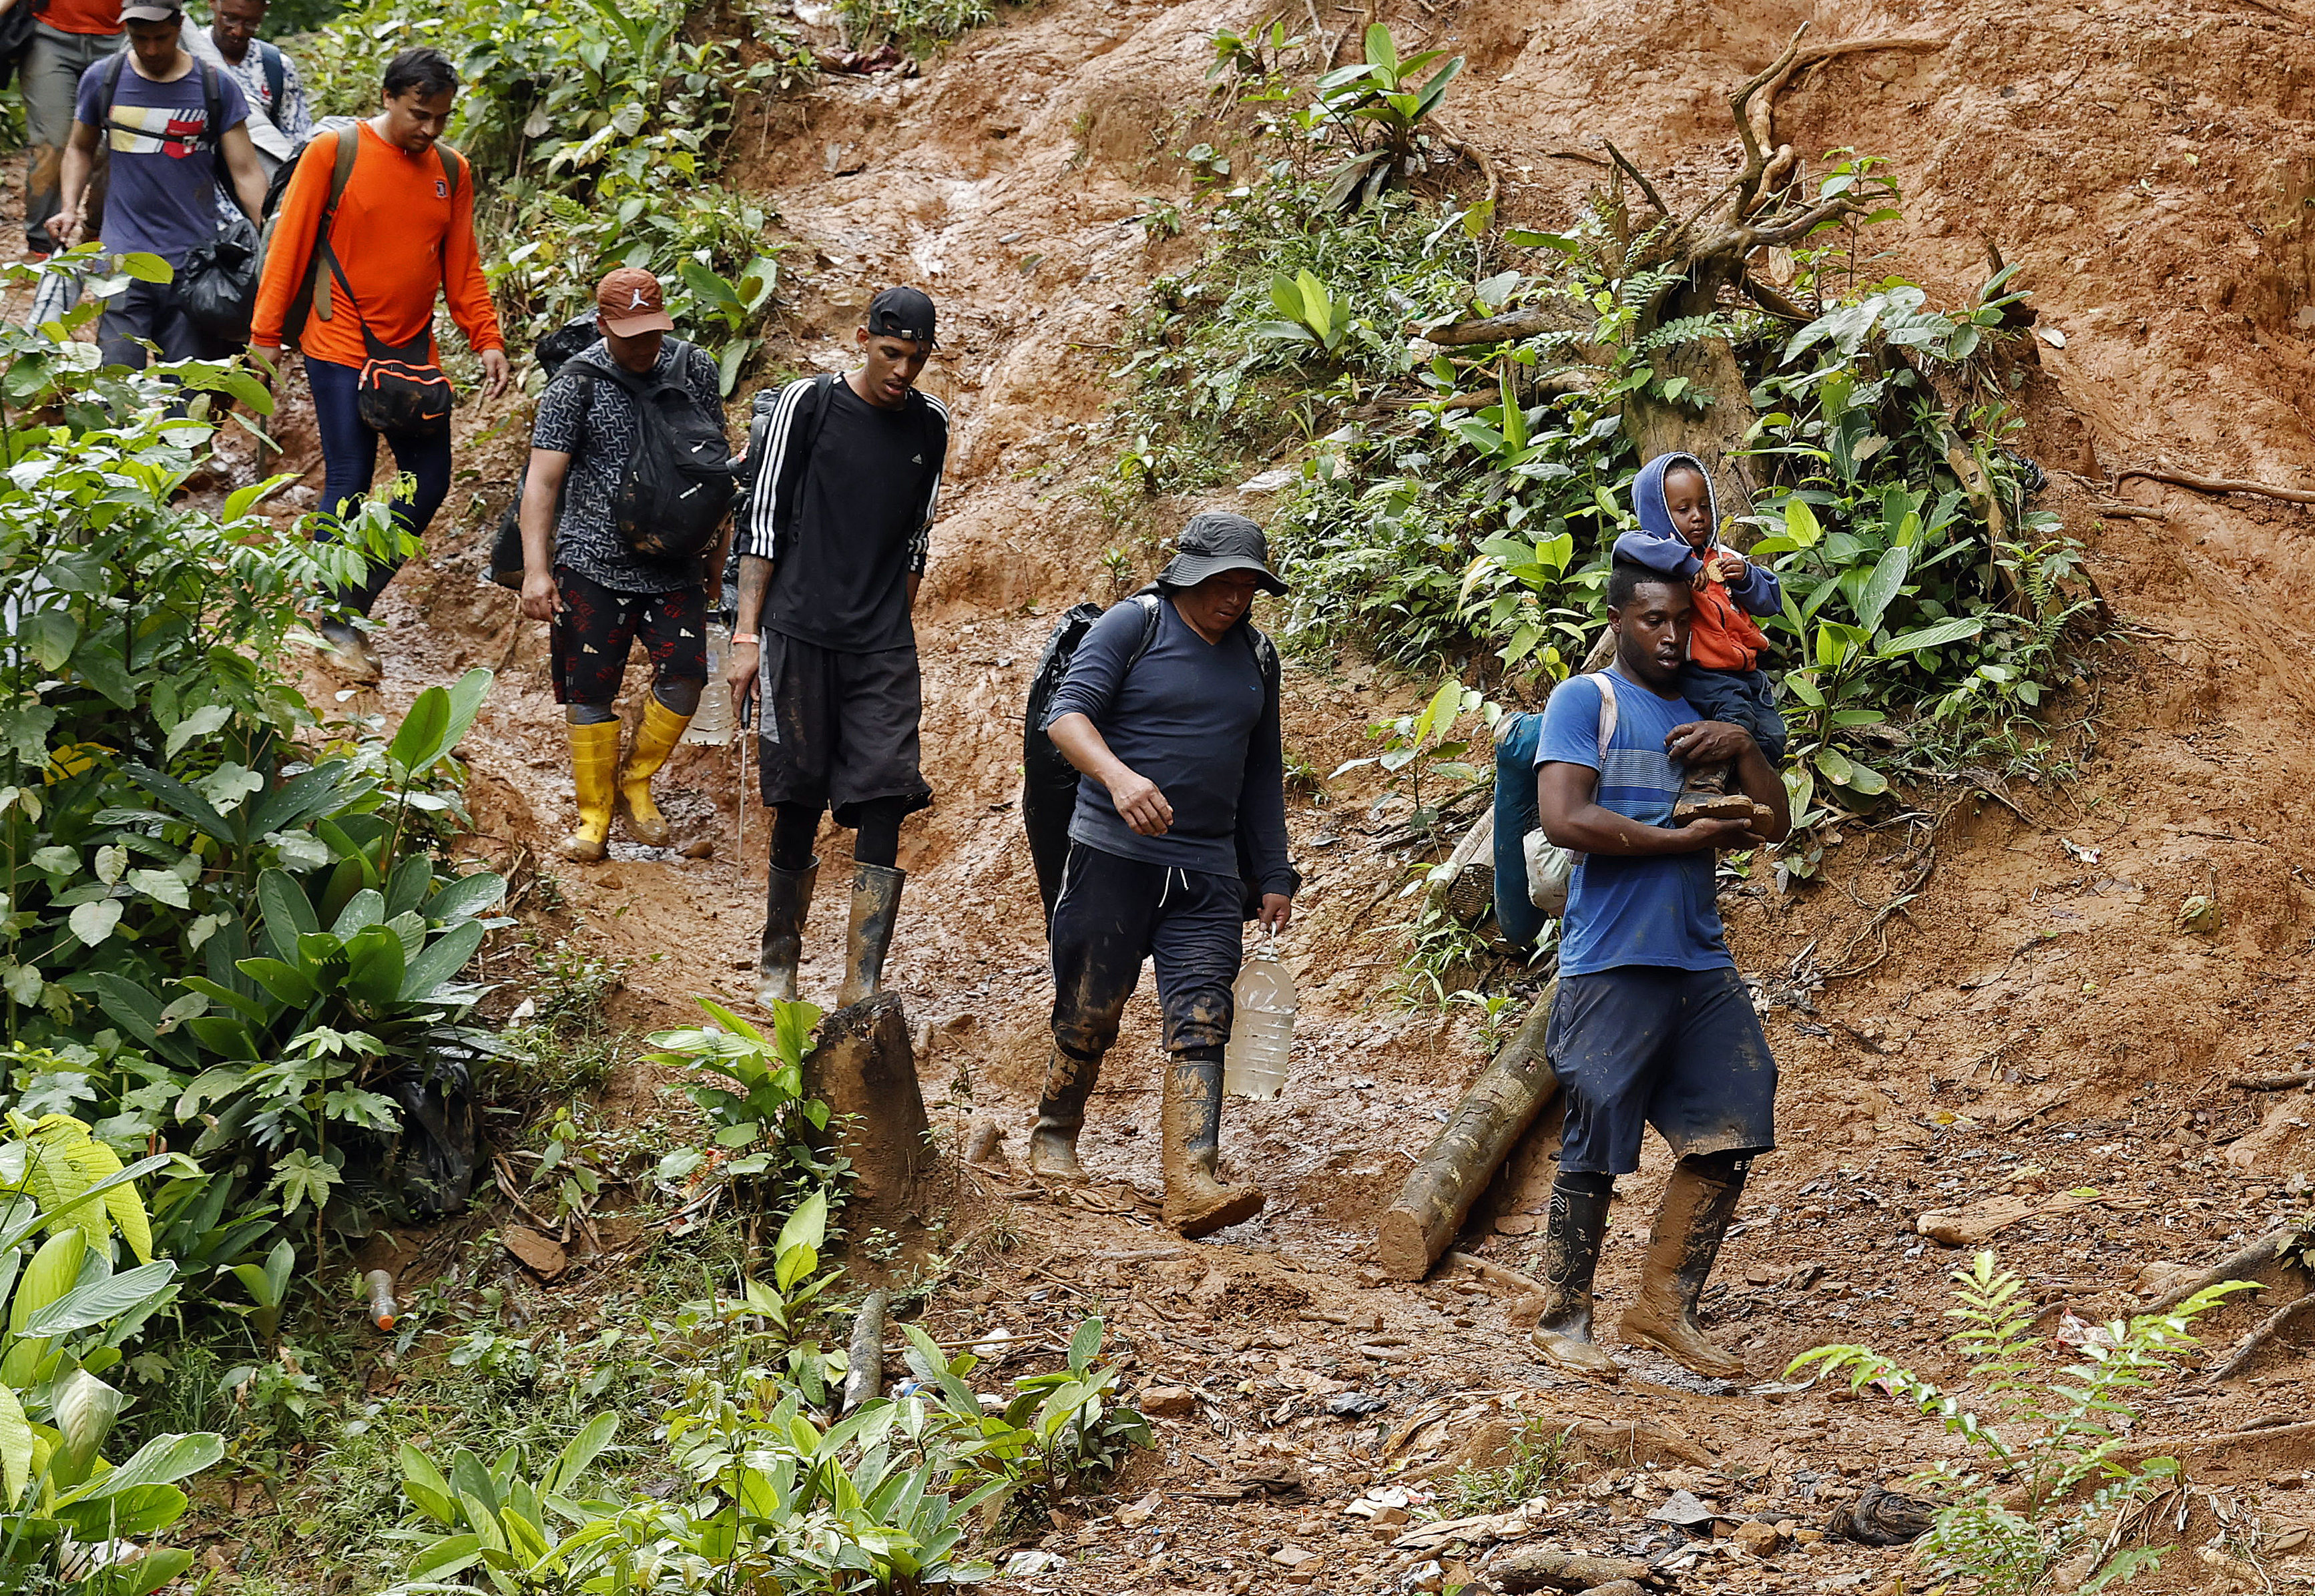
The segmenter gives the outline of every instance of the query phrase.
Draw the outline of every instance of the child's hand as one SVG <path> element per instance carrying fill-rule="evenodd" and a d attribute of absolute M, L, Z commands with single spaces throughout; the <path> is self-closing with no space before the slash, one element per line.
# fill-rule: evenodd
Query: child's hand
<path fill-rule="evenodd" d="M 1691 590 L 1701 592 L 1708 586 L 1711 573 L 1709 564 L 1700 564 L 1699 568 L 1690 577 Z"/>
<path fill-rule="evenodd" d="M 1734 585 L 1743 578 L 1748 569 L 1747 562 L 1739 554 L 1725 549 L 1720 551 L 1712 564 L 1713 573 L 1725 585 Z"/>

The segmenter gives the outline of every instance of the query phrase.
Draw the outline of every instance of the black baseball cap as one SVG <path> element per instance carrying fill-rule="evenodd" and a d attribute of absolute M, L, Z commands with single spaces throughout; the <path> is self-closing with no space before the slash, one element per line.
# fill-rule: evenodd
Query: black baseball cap
<path fill-rule="evenodd" d="M 932 300 L 920 290 L 906 286 L 889 288 L 879 292 L 871 303 L 865 324 L 871 335 L 896 337 L 920 343 L 928 349 L 936 346 L 936 311 Z"/>
<path fill-rule="evenodd" d="M 1269 567 L 1265 536 L 1258 526 L 1246 517 L 1227 511 L 1209 510 L 1193 515 L 1177 540 L 1177 554 L 1158 578 L 1160 585 L 1173 589 L 1187 589 L 1225 571 L 1246 570 L 1256 572 L 1261 586 L 1273 594 L 1285 595 L 1290 589 Z"/>

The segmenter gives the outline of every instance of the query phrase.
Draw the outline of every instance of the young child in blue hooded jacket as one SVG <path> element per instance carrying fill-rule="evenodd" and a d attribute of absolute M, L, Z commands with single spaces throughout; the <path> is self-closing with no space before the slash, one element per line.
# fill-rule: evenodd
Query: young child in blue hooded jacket
<path fill-rule="evenodd" d="M 1710 474 L 1696 456 L 1672 451 L 1646 463 L 1636 481 L 1633 498 L 1642 529 L 1621 534 L 1613 554 L 1668 575 L 1689 579 L 1697 594 L 1688 661 L 1681 675 L 1681 694 L 1703 718 L 1738 724 L 1751 733 L 1772 766 L 1781 762 L 1789 739 L 1770 679 L 1757 666 L 1769 641 L 1752 617 L 1778 613 L 1782 606 L 1781 586 L 1774 574 L 1717 541 L 1719 517 Z M 1711 782 L 1692 778 L 1689 785 L 1699 791 L 1718 790 Z"/>

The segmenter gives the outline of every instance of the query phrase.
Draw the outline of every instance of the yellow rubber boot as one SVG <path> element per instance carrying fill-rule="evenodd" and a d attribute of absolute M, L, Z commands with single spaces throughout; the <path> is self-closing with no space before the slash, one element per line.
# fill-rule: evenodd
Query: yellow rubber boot
<path fill-rule="evenodd" d="M 650 788 L 651 779 L 665 763 L 684 733 L 692 717 L 675 714 L 653 696 L 648 702 L 618 778 L 618 811 L 633 838 L 653 847 L 666 845 L 670 836 L 669 827 L 654 803 Z"/>
<path fill-rule="evenodd" d="M 595 724 L 566 724 L 571 748 L 579 824 L 563 841 L 562 850 L 567 857 L 586 863 L 603 859 L 612 816 L 621 727 L 616 719 Z"/>

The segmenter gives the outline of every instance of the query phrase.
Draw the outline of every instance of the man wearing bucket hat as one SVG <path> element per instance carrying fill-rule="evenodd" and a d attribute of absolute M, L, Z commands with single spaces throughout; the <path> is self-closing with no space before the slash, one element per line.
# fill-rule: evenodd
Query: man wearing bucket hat
<path fill-rule="evenodd" d="M 564 855 L 584 863 L 603 860 L 615 813 L 634 842 L 663 847 L 670 831 L 652 797 L 650 783 L 675 749 L 698 705 L 708 675 L 705 639 L 709 585 L 720 585 L 724 551 L 721 541 L 703 557 L 656 558 L 632 545 L 618 531 L 614 506 L 643 428 L 638 397 L 679 388 L 705 423 L 721 432 L 723 413 L 716 364 L 704 350 L 673 337 L 660 279 L 642 268 L 619 267 L 599 283 L 597 324 L 602 337 L 566 362 L 539 400 L 519 513 L 524 548 L 523 614 L 549 623 L 554 693 L 564 708 L 579 824 L 562 844 Z M 623 766 L 619 755 L 622 728 L 616 704 L 632 648 L 641 643 L 655 678 Z"/>
<path fill-rule="evenodd" d="M 837 1003 L 847 1006 L 877 992 L 907 873 L 897 866 L 900 821 L 932 801 L 920 768 L 921 679 L 911 614 L 927 562 L 950 430 L 946 407 L 914 386 L 935 345 L 935 306 L 921 290 L 896 286 L 877 293 L 856 337 L 863 364 L 850 372 L 801 379 L 758 396 L 747 457 L 753 482 L 739 526 L 736 619 L 727 677 L 737 719 L 752 694 L 762 694 L 758 744 L 762 801 L 774 811 L 757 999 L 763 1004 L 796 998 L 802 934 L 819 870 L 814 847 L 823 812 L 856 831 L 847 964 Z"/>
<path fill-rule="evenodd" d="M 1169 1060 L 1163 1085 L 1164 1218 L 1191 1238 L 1251 1219 L 1264 1203 L 1257 1186 L 1225 1184 L 1217 1177 L 1223 1051 L 1233 1024 L 1232 985 L 1241 964 L 1243 920 L 1282 930 L 1299 880 L 1288 861 L 1277 652 L 1247 618 L 1256 590 L 1288 591 L 1271 569 L 1263 531 L 1245 517 L 1210 510 L 1191 519 L 1150 599 L 1115 605 L 1084 636 L 1046 713 L 1045 732 L 1083 778 L 1069 832 L 1071 847 L 1050 933 L 1056 992 L 1052 1025 L 1056 1043 L 1029 1148 L 1032 1169 L 1049 1179 L 1081 1180 L 1075 1148 L 1088 1097 L 1147 956 L 1153 962 Z"/>

